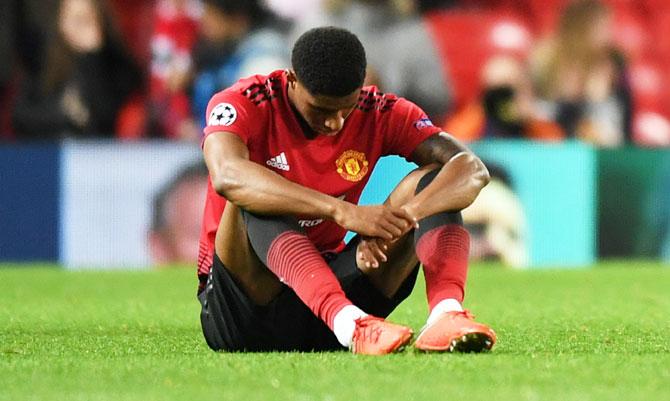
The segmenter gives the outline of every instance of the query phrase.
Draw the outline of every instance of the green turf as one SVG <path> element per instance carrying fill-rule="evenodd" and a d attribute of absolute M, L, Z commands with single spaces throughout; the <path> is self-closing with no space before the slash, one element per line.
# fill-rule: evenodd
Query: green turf
<path fill-rule="evenodd" d="M 618 263 L 586 270 L 514 272 L 482 266 L 471 269 L 466 305 L 484 322 L 492 324 L 500 338 L 492 353 L 480 355 L 421 354 L 410 351 L 383 357 L 354 356 L 346 352 L 302 354 L 298 353 L 232 354 L 208 352 L 199 330 L 198 305 L 194 295 L 195 277 L 191 269 L 156 272 L 68 272 L 52 268 L 26 269 L 0 266 L 0 400 L 378 400 L 670 400 L 670 270 L 649 264 Z M 422 284 L 391 319 L 406 323 L 419 330 L 426 316 Z"/>

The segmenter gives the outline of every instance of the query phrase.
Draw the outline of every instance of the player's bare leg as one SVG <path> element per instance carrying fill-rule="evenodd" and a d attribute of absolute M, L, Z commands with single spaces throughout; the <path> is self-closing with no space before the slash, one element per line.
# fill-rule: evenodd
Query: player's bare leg
<path fill-rule="evenodd" d="M 399 289 L 412 272 L 419 262 L 414 249 L 414 241 L 413 232 L 411 231 L 393 243 L 384 243 L 386 260 L 378 260 L 379 266 L 367 265 L 361 253 L 361 244 L 357 253 L 357 264 L 359 268 L 379 291 L 390 299 Z M 429 165 L 417 169 L 408 174 L 394 189 L 384 203 L 398 207 L 403 205 L 413 198 L 419 181 L 424 175 L 438 167 L 437 165 Z"/>
<path fill-rule="evenodd" d="M 217 232 L 215 246 L 216 252 L 225 267 L 235 279 L 249 298 L 258 305 L 266 305 L 280 293 L 282 285 L 276 275 L 272 274 L 263 264 L 253 250 L 248 240 L 247 230 L 241 213 L 241 209 L 230 201 L 224 210 Z"/>

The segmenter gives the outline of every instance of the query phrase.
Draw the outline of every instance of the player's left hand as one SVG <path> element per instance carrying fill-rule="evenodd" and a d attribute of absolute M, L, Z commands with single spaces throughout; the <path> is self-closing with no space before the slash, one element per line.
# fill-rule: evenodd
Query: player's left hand
<path fill-rule="evenodd" d="M 358 246 L 356 259 L 358 267 L 361 269 L 378 268 L 380 264 L 388 260 L 386 253 L 388 250 L 388 243 L 384 239 L 369 237 L 363 237 Z"/>

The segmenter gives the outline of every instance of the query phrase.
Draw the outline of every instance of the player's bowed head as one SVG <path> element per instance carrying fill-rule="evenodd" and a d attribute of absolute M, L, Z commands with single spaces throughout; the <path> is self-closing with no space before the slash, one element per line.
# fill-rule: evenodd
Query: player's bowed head
<path fill-rule="evenodd" d="M 360 90 L 364 83 L 367 65 L 364 47 L 355 35 L 343 29 L 332 27 L 321 27 L 308 30 L 297 40 L 292 52 L 292 68 L 289 72 L 289 97 L 294 106 L 310 128 L 317 134 L 326 135 L 334 135 L 340 131 L 346 119 L 356 106 Z"/>

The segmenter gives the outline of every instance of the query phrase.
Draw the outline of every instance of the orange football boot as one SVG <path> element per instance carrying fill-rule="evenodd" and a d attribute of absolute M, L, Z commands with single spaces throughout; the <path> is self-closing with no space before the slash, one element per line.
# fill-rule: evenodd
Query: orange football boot
<path fill-rule="evenodd" d="M 369 315 L 355 320 L 356 325 L 352 340 L 351 351 L 355 354 L 380 355 L 392 353 L 399 350 L 409 342 L 413 335 L 413 331 L 408 327 L 388 322 L 380 318 Z"/>
<path fill-rule="evenodd" d="M 423 351 L 476 352 L 488 351 L 492 348 L 496 341 L 496 334 L 492 329 L 485 325 L 474 321 L 474 317 L 468 310 L 463 311 L 456 311 L 444 313 L 439 319 L 432 324 L 424 328 L 419 335 L 414 345 L 418 349 Z"/>

